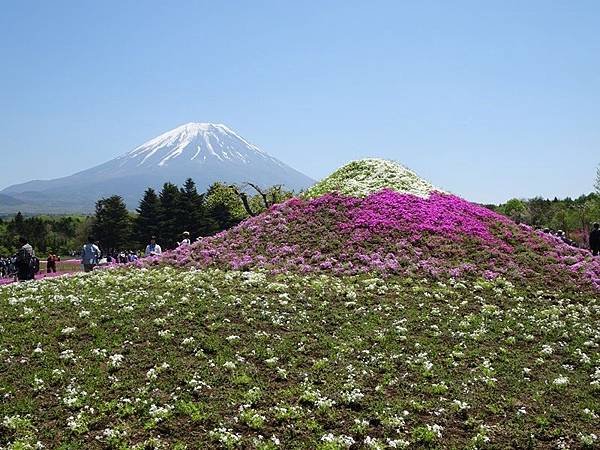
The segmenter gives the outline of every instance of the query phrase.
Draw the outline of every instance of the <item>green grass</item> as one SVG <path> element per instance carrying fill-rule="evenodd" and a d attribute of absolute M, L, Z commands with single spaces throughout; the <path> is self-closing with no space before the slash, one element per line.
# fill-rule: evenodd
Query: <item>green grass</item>
<path fill-rule="evenodd" d="M 599 427 L 600 403 L 600 301 L 597 297 L 555 292 L 521 293 L 505 281 L 443 284 L 428 281 L 393 278 L 309 276 L 269 276 L 261 273 L 212 271 L 192 272 L 165 268 L 153 270 L 110 270 L 0 288 L 0 448 L 34 448 L 37 441 L 49 448 L 76 449 L 105 448 L 344 448 L 348 446 L 378 448 L 501 448 L 593 448 Z"/>

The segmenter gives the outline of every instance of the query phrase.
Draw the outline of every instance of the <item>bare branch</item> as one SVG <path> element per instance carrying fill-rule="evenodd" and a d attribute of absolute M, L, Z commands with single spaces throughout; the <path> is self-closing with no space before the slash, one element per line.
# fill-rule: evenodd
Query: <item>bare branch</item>
<path fill-rule="evenodd" d="M 267 196 L 267 194 L 260 189 L 256 184 L 250 182 L 246 182 L 247 185 L 250 186 L 259 193 L 263 200 L 264 205 L 267 210 L 270 206 Z"/>
<path fill-rule="evenodd" d="M 229 186 L 236 195 L 240 198 L 245 209 L 248 214 L 253 217 L 256 216 L 256 213 L 252 211 L 252 210 L 249 203 L 247 194 L 245 192 L 241 191 L 234 185 Z"/>

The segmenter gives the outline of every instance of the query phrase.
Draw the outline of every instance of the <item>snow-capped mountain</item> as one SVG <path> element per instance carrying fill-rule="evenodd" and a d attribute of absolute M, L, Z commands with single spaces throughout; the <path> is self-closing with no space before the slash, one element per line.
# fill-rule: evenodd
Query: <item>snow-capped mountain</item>
<path fill-rule="evenodd" d="M 117 194 L 123 196 L 130 209 L 135 208 L 145 189 L 150 186 L 159 189 L 167 180 L 180 185 L 187 178 L 193 178 L 201 191 L 217 180 L 229 183 L 253 182 L 265 186 L 280 184 L 294 190 L 300 190 L 313 184 L 313 180 L 283 163 L 252 144 L 225 125 L 206 123 L 188 123 L 165 133 L 108 162 L 67 177 L 49 180 L 36 180 L 6 188 L 1 193 L 26 204 L 32 212 L 87 212 L 92 210 L 96 200 L 102 197 Z M 0 211 L 8 212 L 12 206 L 0 203 Z"/>
<path fill-rule="evenodd" d="M 124 165 L 133 163 L 137 166 L 168 166 L 185 162 L 186 164 L 192 161 L 202 164 L 212 160 L 237 164 L 249 164 L 257 160 L 274 164 L 282 167 L 286 166 L 246 140 L 224 125 L 220 124 L 200 123 L 188 123 L 155 138 L 136 148 L 119 159 L 123 161 Z"/>

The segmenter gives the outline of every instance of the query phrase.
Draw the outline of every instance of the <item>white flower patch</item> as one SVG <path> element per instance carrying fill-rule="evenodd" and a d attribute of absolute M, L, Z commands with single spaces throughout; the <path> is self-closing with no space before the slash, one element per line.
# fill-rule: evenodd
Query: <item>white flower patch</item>
<path fill-rule="evenodd" d="M 239 433 L 236 433 L 231 429 L 226 428 L 221 426 L 210 431 L 209 436 L 214 440 L 221 443 L 228 448 L 234 447 L 241 441 L 242 437 Z"/>
<path fill-rule="evenodd" d="M 82 405 L 84 398 L 88 395 L 86 391 L 82 390 L 77 386 L 71 382 L 66 389 L 66 393 L 62 398 L 62 402 L 69 407 L 78 407 Z"/>
<path fill-rule="evenodd" d="M 84 414 L 80 412 L 75 416 L 70 416 L 67 420 L 67 426 L 71 431 L 76 433 L 81 434 L 88 431 L 88 421 Z"/>
<path fill-rule="evenodd" d="M 452 405 L 455 410 L 460 412 L 463 411 L 470 409 L 470 407 L 466 402 L 456 399 L 452 401 Z"/>
<path fill-rule="evenodd" d="M 45 386 L 44 380 L 40 378 L 36 377 L 35 377 L 33 381 L 33 390 L 37 392 L 44 390 Z"/>
<path fill-rule="evenodd" d="M 191 388 L 192 388 L 194 392 L 197 392 L 203 389 L 211 389 L 211 386 L 206 383 L 200 379 L 199 375 L 195 373 L 192 378 L 188 383 Z"/>
<path fill-rule="evenodd" d="M 428 423 L 427 428 L 428 430 L 433 432 L 437 437 L 439 439 L 443 438 L 442 437 L 442 431 L 445 428 L 437 424 L 429 425 Z"/>
<path fill-rule="evenodd" d="M 386 443 L 390 448 L 399 449 L 404 449 L 409 447 L 410 443 L 409 441 L 402 439 L 391 439 L 387 438 Z"/>
<path fill-rule="evenodd" d="M 304 195 L 308 198 L 314 198 L 326 193 L 335 192 L 345 195 L 356 197 L 364 197 L 385 189 L 391 189 L 403 193 L 407 193 L 421 197 L 428 197 L 430 193 L 434 191 L 443 192 L 418 176 L 411 170 L 396 162 L 377 158 L 369 158 L 350 162 L 310 188 Z"/>
<path fill-rule="evenodd" d="M 552 383 L 553 385 L 562 386 L 569 384 L 569 378 L 561 375 L 561 376 L 558 377 L 554 379 Z"/>
<path fill-rule="evenodd" d="M 124 360 L 124 356 L 121 354 L 115 354 L 110 356 L 109 357 L 109 365 L 114 368 L 117 368 L 121 366 Z"/>
<path fill-rule="evenodd" d="M 124 438 L 127 434 L 126 431 L 113 428 L 105 428 L 100 435 L 96 436 L 96 440 L 101 441 L 109 441 L 111 440 Z"/>
<path fill-rule="evenodd" d="M 223 364 L 223 367 L 229 370 L 235 370 L 237 366 L 236 365 L 235 363 L 231 361 L 228 361 Z"/>
<path fill-rule="evenodd" d="M 327 433 L 321 437 L 321 441 L 338 445 L 347 448 L 351 447 L 356 441 L 351 437 L 343 434 L 337 436 L 332 433 Z"/>
<path fill-rule="evenodd" d="M 185 346 L 191 345 L 195 343 L 195 341 L 194 337 L 189 337 L 182 340 L 182 345 Z"/>
<path fill-rule="evenodd" d="M 350 391 L 343 392 L 341 395 L 342 401 L 347 404 L 355 404 L 360 402 L 364 397 L 364 393 L 361 392 L 359 388 L 355 388 Z"/>
<path fill-rule="evenodd" d="M 149 415 L 157 422 L 159 422 L 170 416 L 171 412 L 175 408 L 171 405 L 158 406 L 152 403 L 149 410 Z"/>
<path fill-rule="evenodd" d="M 272 357 L 270 358 L 265 360 L 265 363 L 269 366 L 274 366 L 278 364 L 279 358 L 277 357 Z"/>
<path fill-rule="evenodd" d="M 59 358 L 65 360 L 70 361 L 75 359 L 75 356 L 73 350 L 69 349 L 62 351 L 59 356 Z"/>
<path fill-rule="evenodd" d="M 554 353 L 554 349 L 551 345 L 547 344 L 545 344 L 542 346 L 542 350 L 539 352 L 545 355 L 551 355 Z"/>
<path fill-rule="evenodd" d="M 169 339 L 173 337 L 174 335 L 171 331 L 167 329 L 168 330 L 160 330 L 158 333 L 159 336 L 164 339 Z"/>
<path fill-rule="evenodd" d="M 580 443 L 585 446 L 590 448 L 594 446 L 598 440 L 598 436 L 594 433 L 587 434 L 585 433 L 579 433 L 578 435 Z"/>

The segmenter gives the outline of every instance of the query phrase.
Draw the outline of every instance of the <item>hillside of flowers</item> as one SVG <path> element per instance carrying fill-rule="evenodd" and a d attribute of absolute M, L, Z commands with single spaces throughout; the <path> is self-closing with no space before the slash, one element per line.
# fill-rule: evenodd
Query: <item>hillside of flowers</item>
<path fill-rule="evenodd" d="M 273 273 L 327 273 L 350 275 L 370 272 L 407 277 L 494 279 L 501 276 L 515 283 L 532 288 L 551 286 L 562 289 L 600 291 L 600 260 L 592 258 L 589 252 L 566 245 L 555 238 L 514 223 L 510 219 L 450 194 L 432 192 L 427 198 L 388 190 L 383 190 L 363 198 L 345 196 L 335 193 L 308 200 L 295 198 L 274 207 L 262 215 L 249 219 L 234 229 L 166 254 L 162 258 L 143 261 L 142 265 L 170 265 L 202 268 L 207 267 L 242 270 L 253 268 L 265 269 Z"/>
<path fill-rule="evenodd" d="M 385 189 L 390 189 L 398 192 L 411 194 L 422 197 L 426 197 L 432 192 L 441 191 L 409 169 L 396 162 L 377 158 L 369 158 L 350 162 L 337 170 L 307 190 L 304 195 L 305 198 L 315 198 L 326 194 L 335 192 L 344 195 L 356 197 L 364 197 Z"/>
<path fill-rule="evenodd" d="M 594 449 L 600 442 L 600 259 L 470 202 L 437 190 L 400 170 L 390 174 L 378 170 L 388 163 L 375 160 L 367 177 L 365 161 L 345 167 L 309 195 L 279 204 L 227 231 L 131 265 L 0 286 L 0 450 L 57 449 L 319 449 Z"/>
<path fill-rule="evenodd" d="M 0 449 L 151 449 L 246 448 L 262 449 L 427 448 L 495 449 L 504 448 L 597 448 L 600 411 L 600 298 L 592 294 L 563 294 L 552 289 L 522 290 L 503 279 L 441 282 L 397 277 L 273 274 L 257 271 L 188 270 L 167 267 L 156 269 L 100 271 L 0 287 Z"/>

